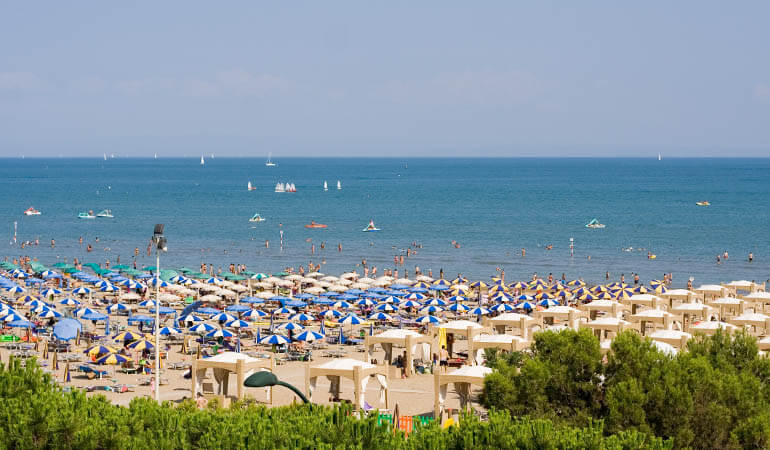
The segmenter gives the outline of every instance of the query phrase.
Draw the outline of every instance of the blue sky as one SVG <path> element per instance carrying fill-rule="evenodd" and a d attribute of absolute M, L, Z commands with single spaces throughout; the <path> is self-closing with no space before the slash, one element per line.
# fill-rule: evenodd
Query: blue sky
<path fill-rule="evenodd" d="M 0 155 L 100 155 L 105 152 L 128 156 L 216 154 L 238 156 L 360 156 L 650 156 L 770 156 L 770 59 L 769 2 L 654 1 L 650 2 L 458 2 L 448 1 L 336 2 L 193 2 L 80 2 L 7 2 L 0 19 Z"/>

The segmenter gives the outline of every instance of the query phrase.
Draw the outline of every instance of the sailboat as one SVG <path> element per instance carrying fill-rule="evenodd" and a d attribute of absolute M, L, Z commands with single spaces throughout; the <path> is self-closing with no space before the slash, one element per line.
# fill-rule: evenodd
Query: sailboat
<path fill-rule="evenodd" d="M 275 192 L 280 193 L 286 192 L 285 186 L 283 183 L 279 182 L 280 183 L 277 183 L 275 188 Z"/>
<path fill-rule="evenodd" d="M 157 159 L 157 153 L 154 153 L 154 159 Z"/>
<path fill-rule="evenodd" d="M 256 190 L 256 187 L 252 186 L 251 182 L 249 181 L 247 186 L 249 191 Z"/>
<path fill-rule="evenodd" d="M 272 162 L 271 159 L 271 153 L 269 153 L 268 156 L 268 158 L 265 164 L 267 168 L 268 167 L 275 167 L 276 165 L 276 163 Z"/>
<path fill-rule="evenodd" d="M 200 164 L 202 165 L 206 164 L 205 163 L 204 157 L 202 156 L 201 155 Z"/>
<path fill-rule="evenodd" d="M 323 185 L 323 189 L 324 191 L 328 191 L 328 186 L 326 181 L 324 181 Z"/>
<path fill-rule="evenodd" d="M 341 183 L 339 179 L 337 182 L 337 190 L 341 190 L 342 189 L 341 187 Z"/>
<path fill-rule="evenodd" d="M 661 161 L 662 157 L 661 159 L 661 155 L 659 152 L 658 157 L 658 161 Z"/>
<path fill-rule="evenodd" d="M 107 158 L 107 157 L 106 153 L 103 153 L 103 158 L 106 162 Z"/>

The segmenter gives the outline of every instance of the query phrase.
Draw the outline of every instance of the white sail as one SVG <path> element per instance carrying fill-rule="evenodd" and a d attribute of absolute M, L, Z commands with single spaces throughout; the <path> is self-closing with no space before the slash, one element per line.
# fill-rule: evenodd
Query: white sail
<path fill-rule="evenodd" d="M 154 159 L 157 159 L 157 153 L 154 154 Z"/>
<path fill-rule="evenodd" d="M 103 154 L 103 158 L 106 162 L 107 158 L 106 153 Z"/>
<path fill-rule="evenodd" d="M 285 188 L 283 184 L 284 183 L 278 182 L 280 183 L 277 183 L 275 188 L 275 192 L 285 192 Z"/>
<path fill-rule="evenodd" d="M 337 189 L 339 190 L 343 189 L 341 187 L 341 183 L 339 179 L 337 182 Z"/>
<path fill-rule="evenodd" d="M 250 181 L 249 181 L 247 186 L 248 190 L 252 190 L 252 185 Z"/>
<path fill-rule="evenodd" d="M 661 159 L 661 155 L 659 152 L 658 159 L 660 162 L 662 158 Z"/>
<path fill-rule="evenodd" d="M 200 164 L 202 165 L 206 164 L 205 163 L 204 157 L 202 156 L 201 155 Z"/>
<path fill-rule="evenodd" d="M 324 191 L 328 191 L 328 186 L 326 181 L 324 181 L 323 185 L 323 189 Z"/>

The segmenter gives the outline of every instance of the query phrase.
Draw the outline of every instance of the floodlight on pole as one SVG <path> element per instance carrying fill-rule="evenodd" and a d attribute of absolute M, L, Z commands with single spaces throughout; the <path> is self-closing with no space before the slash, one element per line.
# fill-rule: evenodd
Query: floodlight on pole
<path fill-rule="evenodd" d="M 155 400 L 160 402 L 160 395 L 159 391 L 160 381 L 160 352 L 159 337 L 160 323 L 159 316 L 160 304 L 159 300 L 160 280 L 160 252 L 167 252 L 167 241 L 163 234 L 164 228 L 164 224 L 156 224 L 154 230 L 152 241 L 156 248 L 156 275 L 155 280 L 156 288 L 155 311 L 155 319 L 154 323 L 155 335 Z"/>

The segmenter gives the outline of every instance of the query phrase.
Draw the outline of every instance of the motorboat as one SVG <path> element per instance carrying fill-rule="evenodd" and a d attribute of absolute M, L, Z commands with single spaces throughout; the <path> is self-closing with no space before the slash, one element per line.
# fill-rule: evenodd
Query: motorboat
<path fill-rule="evenodd" d="M 708 201 L 700 201 L 695 203 L 697 204 L 695 205 L 700 206 L 710 206 L 710 202 Z"/>
<path fill-rule="evenodd" d="M 266 167 L 275 167 L 276 165 L 276 163 L 272 162 L 271 159 L 271 153 L 269 153 L 268 156 L 267 160 L 265 164 Z"/>
<path fill-rule="evenodd" d="M 313 221 L 311 221 L 311 223 L 305 225 L 305 228 L 309 228 L 313 229 L 318 228 L 327 228 L 327 225 L 323 224 L 320 224 Z"/>
<path fill-rule="evenodd" d="M 588 223 L 586 225 L 587 228 L 597 229 L 601 229 L 605 228 L 605 225 L 600 223 L 596 218 L 595 218 Z"/>
<path fill-rule="evenodd" d="M 256 189 L 256 187 L 252 186 L 251 182 L 249 180 L 247 187 L 249 191 L 257 190 Z"/>
<path fill-rule="evenodd" d="M 266 219 L 261 217 L 260 214 L 256 213 L 248 220 L 251 222 L 262 222 L 266 220 Z"/>
<path fill-rule="evenodd" d="M 105 218 L 112 218 L 114 217 L 109 209 L 104 209 L 106 210 L 103 210 L 97 214 L 96 213 L 96 217 Z"/>
<path fill-rule="evenodd" d="M 366 232 L 373 232 L 380 231 L 380 229 L 375 226 L 372 219 L 372 221 L 370 221 L 366 228 L 365 228 L 361 231 Z"/>
<path fill-rule="evenodd" d="M 90 212 L 81 212 L 78 214 L 78 218 L 81 219 L 95 219 L 96 217 L 93 213 L 93 211 L 88 211 Z"/>
<path fill-rule="evenodd" d="M 25 210 L 23 214 L 28 216 L 32 216 L 41 215 L 41 212 L 37 210 L 33 207 L 30 207 L 26 210 Z"/>
<path fill-rule="evenodd" d="M 327 181 L 324 181 L 323 185 L 323 189 L 324 191 L 328 191 L 328 188 Z"/>

